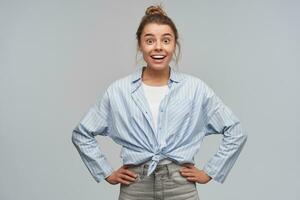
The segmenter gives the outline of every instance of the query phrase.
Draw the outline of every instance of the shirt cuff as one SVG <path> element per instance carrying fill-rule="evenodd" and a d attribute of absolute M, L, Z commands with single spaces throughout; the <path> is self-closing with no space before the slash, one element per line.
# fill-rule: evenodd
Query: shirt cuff
<path fill-rule="evenodd" d="M 96 175 L 94 177 L 95 181 L 99 183 L 100 182 L 102 182 L 106 178 L 112 174 L 114 170 L 104 159 L 101 163 L 100 161 L 101 171 L 102 172 L 96 173 Z"/>
<path fill-rule="evenodd" d="M 215 181 L 219 183 L 224 183 L 226 176 L 224 175 L 225 176 L 221 176 L 216 172 L 218 171 L 212 168 L 212 167 L 207 164 L 203 167 L 203 171 L 208 175 Z"/>

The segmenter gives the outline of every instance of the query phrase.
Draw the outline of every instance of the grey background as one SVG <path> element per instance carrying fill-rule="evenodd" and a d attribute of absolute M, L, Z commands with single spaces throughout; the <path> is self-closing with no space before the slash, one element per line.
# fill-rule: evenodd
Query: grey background
<path fill-rule="evenodd" d="M 56 0 L 40 1 L 29 1 L 1 0 L 0 5 L 0 139 L 0 200 L 41 200 L 60 199 L 64 200 L 89 199 L 117 199 L 119 189 L 119 185 L 112 186 L 105 182 L 97 184 L 93 179 L 84 165 L 71 141 L 71 131 L 96 99 L 111 82 L 132 72 L 136 66 L 143 63 L 135 63 L 136 47 L 135 32 L 146 7 L 159 1 L 130 0 L 126 1 L 60 1 Z M 299 114 L 300 90 L 299 69 L 300 1 L 263 1 L 218 1 L 200 0 L 188 1 L 170 0 L 163 3 L 169 16 L 173 19 L 179 30 L 182 47 L 182 58 L 178 68 L 182 71 L 197 76 L 209 84 L 241 120 L 243 128 L 249 137 L 246 146 L 224 184 L 212 181 L 205 185 L 197 185 L 201 200 L 215 199 L 222 200 L 284 199 L 293 200 L 300 199 L 299 184 L 299 176 L 300 162 L 297 154 L 299 141 Z M 214 154 L 221 140 L 221 136 L 210 136 L 205 139 L 202 147 L 196 157 L 196 163 L 199 168 Z M 120 166 L 119 149 L 109 138 L 97 137 L 103 151 L 115 169 Z"/>

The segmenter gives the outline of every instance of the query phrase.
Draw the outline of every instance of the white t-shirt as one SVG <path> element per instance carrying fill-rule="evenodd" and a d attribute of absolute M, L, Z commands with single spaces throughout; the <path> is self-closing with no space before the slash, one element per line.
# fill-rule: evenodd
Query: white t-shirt
<path fill-rule="evenodd" d="M 159 106 L 161 101 L 167 93 L 168 91 L 168 85 L 158 86 L 151 86 L 146 84 L 142 82 L 143 87 L 146 98 L 150 107 L 150 112 L 151 110 L 154 126 L 156 130 L 158 117 Z"/>
<path fill-rule="evenodd" d="M 157 128 L 157 123 L 159 110 L 159 106 L 161 101 L 169 91 L 168 85 L 158 86 L 152 86 L 148 85 L 143 82 L 142 83 L 142 84 L 145 96 L 148 102 L 152 116 L 155 129 Z M 171 161 L 167 159 L 163 159 L 157 164 L 160 164 L 158 165 L 171 163 Z M 152 161 L 150 160 L 148 163 L 149 163 Z"/>

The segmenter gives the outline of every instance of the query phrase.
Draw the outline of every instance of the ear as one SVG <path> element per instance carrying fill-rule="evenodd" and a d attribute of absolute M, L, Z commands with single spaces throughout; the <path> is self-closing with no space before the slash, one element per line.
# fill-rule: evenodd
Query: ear
<path fill-rule="evenodd" d="M 141 51 L 141 47 L 139 43 L 138 45 L 137 43 L 138 51 Z"/>

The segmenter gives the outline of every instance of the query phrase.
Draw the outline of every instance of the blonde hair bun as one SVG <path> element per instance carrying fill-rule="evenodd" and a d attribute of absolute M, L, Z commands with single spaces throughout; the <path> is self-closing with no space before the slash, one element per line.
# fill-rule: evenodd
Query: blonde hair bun
<path fill-rule="evenodd" d="M 158 5 L 156 6 L 149 6 L 146 10 L 145 14 L 147 15 L 151 15 L 158 14 L 167 16 L 167 15 L 163 9 L 162 6 Z"/>

